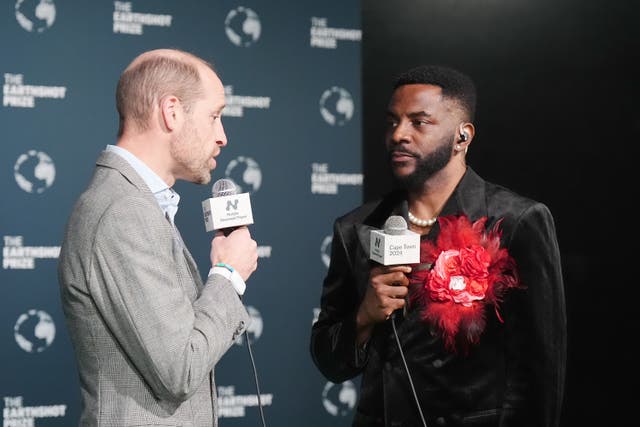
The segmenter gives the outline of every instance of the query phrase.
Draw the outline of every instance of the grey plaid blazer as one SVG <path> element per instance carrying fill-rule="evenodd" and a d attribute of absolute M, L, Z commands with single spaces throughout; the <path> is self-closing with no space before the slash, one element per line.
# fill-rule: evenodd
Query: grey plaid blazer
<path fill-rule="evenodd" d="M 77 361 L 83 406 L 79 426 L 117 427 L 149 425 L 206 427 L 217 426 L 214 366 L 248 325 L 249 317 L 229 280 L 214 274 L 203 284 L 197 266 L 176 230 L 165 217 L 154 197 L 142 179 L 126 161 L 113 153 L 103 152 L 97 160 L 96 169 L 88 187 L 76 202 L 67 225 L 58 264 L 58 272 L 62 305 Z"/>

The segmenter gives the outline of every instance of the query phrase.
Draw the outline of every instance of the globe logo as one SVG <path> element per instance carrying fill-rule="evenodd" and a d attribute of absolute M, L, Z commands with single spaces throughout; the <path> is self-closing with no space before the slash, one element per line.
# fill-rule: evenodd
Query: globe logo
<path fill-rule="evenodd" d="M 26 192 L 31 193 L 42 193 L 53 184 L 55 177 L 55 167 L 51 158 L 46 153 L 34 150 L 30 150 L 25 154 L 19 156 L 14 166 L 14 173 L 15 179 L 19 187 Z"/>
<path fill-rule="evenodd" d="M 236 184 L 237 192 L 238 194 L 246 192 L 252 193 L 260 189 L 262 178 L 262 174 L 259 165 L 252 159 L 248 157 L 240 156 L 230 162 L 225 170 L 225 176 L 230 179 Z"/>
<path fill-rule="evenodd" d="M 243 47 L 247 47 L 255 43 L 259 39 L 261 32 L 261 23 L 257 14 L 251 9 L 240 6 L 230 11 L 225 20 L 225 31 L 230 41 L 237 46 Z"/>
<path fill-rule="evenodd" d="M 40 33 L 46 30 L 52 26 L 55 20 L 56 14 L 56 10 L 54 2 L 51 0 L 42 0 L 38 1 L 32 0 L 28 1 L 22 0 L 17 0 L 15 7 L 15 13 L 18 23 L 27 31 L 31 32 L 35 31 Z"/>
<path fill-rule="evenodd" d="M 356 405 L 357 398 L 357 394 L 355 386 L 353 382 L 347 380 L 340 384 L 335 384 L 329 381 L 325 386 L 322 395 L 323 404 L 328 413 L 334 416 L 344 416 L 350 414 Z"/>
<path fill-rule="evenodd" d="M 247 333 L 249 337 L 251 343 L 252 343 L 258 340 L 262 334 L 263 330 L 263 321 L 261 315 L 258 310 L 251 306 L 247 306 L 246 308 L 251 320 L 249 327 L 247 329 Z M 235 342 L 235 344 L 240 345 L 244 345 L 244 335 L 238 337 Z"/>
<path fill-rule="evenodd" d="M 323 93 L 320 99 L 320 111 L 322 116 L 327 123 L 331 125 L 343 125 L 352 118 L 354 110 L 354 102 L 349 92 L 342 88 L 334 86 Z"/>
<path fill-rule="evenodd" d="M 332 237 L 333 236 L 329 235 L 324 238 L 324 239 L 321 245 L 321 258 L 325 266 L 328 268 L 330 264 L 331 246 L 332 241 Z"/>
<path fill-rule="evenodd" d="M 55 325 L 50 315 L 43 311 L 33 309 L 25 313 L 20 315 L 14 327 L 14 334 L 16 342 L 25 352 L 32 353 L 41 352 L 48 348 L 53 342 L 55 335 Z"/>

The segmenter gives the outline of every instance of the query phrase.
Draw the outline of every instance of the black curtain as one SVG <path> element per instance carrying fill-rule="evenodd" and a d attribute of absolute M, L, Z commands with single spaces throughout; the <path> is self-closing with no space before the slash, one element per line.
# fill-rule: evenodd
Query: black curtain
<path fill-rule="evenodd" d="M 637 275 L 633 268 L 636 221 L 634 158 L 640 127 L 637 103 L 640 42 L 638 2 L 583 0 L 400 0 L 390 2 L 363 0 L 363 130 L 364 200 L 371 200 L 392 188 L 383 143 L 384 115 L 394 74 L 421 63 L 438 63 L 454 66 L 473 76 L 478 89 L 477 133 L 467 155 L 468 163 L 484 178 L 546 203 L 554 214 L 562 253 L 567 301 L 569 337 L 567 383 L 563 425 L 624 425 L 634 418 L 635 393 L 621 391 L 635 388 L 635 356 L 631 351 L 637 336 Z"/>

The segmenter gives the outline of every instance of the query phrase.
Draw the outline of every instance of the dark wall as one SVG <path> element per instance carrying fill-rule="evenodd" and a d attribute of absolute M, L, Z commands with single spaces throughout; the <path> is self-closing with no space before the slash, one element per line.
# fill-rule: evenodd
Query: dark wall
<path fill-rule="evenodd" d="M 566 425 L 612 425 L 627 418 L 630 401 L 615 384 L 628 382 L 633 360 L 629 345 L 635 337 L 634 284 L 624 248 L 629 246 L 631 232 L 636 226 L 628 196 L 633 184 L 631 159 L 640 126 L 637 104 L 638 53 L 639 49 L 638 6 L 630 1 L 564 0 L 397 0 L 393 2 L 363 1 L 363 133 L 364 199 L 369 200 L 392 188 L 383 147 L 384 114 L 393 74 L 422 63 L 443 63 L 459 68 L 474 77 L 478 90 L 477 132 L 467 157 L 468 163 L 484 178 L 546 203 L 554 214 L 561 248 L 567 300 L 569 339 L 568 372 L 564 417 Z"/>

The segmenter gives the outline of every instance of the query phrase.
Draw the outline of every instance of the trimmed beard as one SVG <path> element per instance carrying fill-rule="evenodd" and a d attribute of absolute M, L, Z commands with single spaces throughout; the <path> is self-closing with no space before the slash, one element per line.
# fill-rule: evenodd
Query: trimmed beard
<path fill-rule="evenodd" d="M 187 180 L 194 183 L 203 185 L 208 184 L 211 180 L 211 172 L 207 166 L 208 157 L 204 164 L 200 160 L 202 156 L 201 149 L 202 141 L 197 132 L 191 117 L 187 117 L 187 121 L 185 125 L 175 137 L 171 144 L 171 154 L 174 159 L 179 162 L 184 169 L 188 174 Z"/>
<path fill-rule="evenodd" d="M 399 186 L 409 191 L 421 190 L 426 180 L 444 168 L 449 162 L 453 154 L 451 144 L 442 144 L 433 152 L 422 158 L 416 158 L 416 163 L 414 171 L 408 175 L 404 176 L 399 176 L 393 173 L 395 181 Z M 389 152 L 389 161 L 391 155 Z"/>

